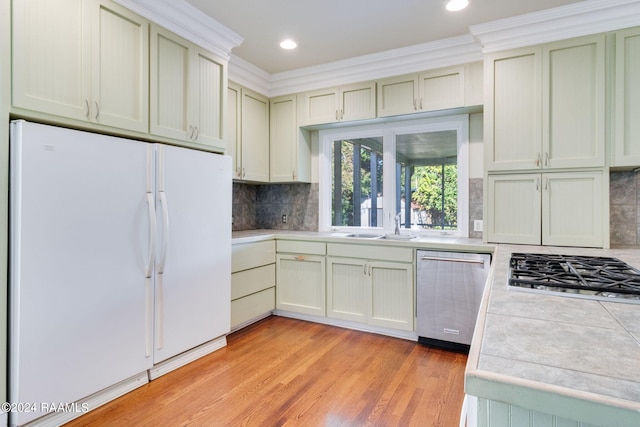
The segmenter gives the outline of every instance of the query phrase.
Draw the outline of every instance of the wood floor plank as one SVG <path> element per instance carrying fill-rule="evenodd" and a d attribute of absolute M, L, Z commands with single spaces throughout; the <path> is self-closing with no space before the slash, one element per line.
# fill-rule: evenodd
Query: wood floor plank
<path fill-rule="evenodd" d="M 427 347 L 410 341 L 281 317 L 272 316 L 229 336 L 226 347 L 161 377 L 71 422 L 67 426 L 188 426 L 401 426 L 457 426 L 462 401 L 466 355 Z"/>

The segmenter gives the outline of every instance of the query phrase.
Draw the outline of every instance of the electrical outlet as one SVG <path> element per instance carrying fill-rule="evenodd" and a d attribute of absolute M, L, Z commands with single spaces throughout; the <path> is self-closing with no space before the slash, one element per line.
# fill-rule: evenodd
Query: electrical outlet
<path fill-rule="evenodd" d="M 478 232 L 482 232 L 483 230 L 483 221 L 481 220 L 474 220 L 474 231 Z"/>
<path fill-rule="evenodd" d="M 284 214 L 282 216 L 282 223 L 285 224 L 287 223 L 287 216 L 288 215 Z"/>

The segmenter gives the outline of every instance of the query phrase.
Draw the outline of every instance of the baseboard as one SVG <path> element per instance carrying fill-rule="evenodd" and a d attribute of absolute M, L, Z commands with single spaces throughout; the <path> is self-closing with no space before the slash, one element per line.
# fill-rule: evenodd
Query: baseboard
<path fill-rule="evenodd" d="M 226 336 L 222 336 L 181 354 L 155 365 L 148 371 L 150 380 L 153 380 L 174 370 L 213 352 L 227 345 Z"/>
<path fill-rule="evenodd" d="M 149 381 L 147 372 L 146 371 L 139 374 L 91 395 L 70 405 L 66 405 L 67 412 L 56 412 L 36 419 L 25 425 L 29 427 L 57 427 L 83 415 L 135 389 L 148 383 Z"/>

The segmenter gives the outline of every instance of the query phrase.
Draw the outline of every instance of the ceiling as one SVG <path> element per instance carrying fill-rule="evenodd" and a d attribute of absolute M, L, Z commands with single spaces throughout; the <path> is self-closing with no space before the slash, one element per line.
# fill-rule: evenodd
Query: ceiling
<path fill-rule="evenodd" d="M 444 0 L 186 0 L 191 4 L 245 39 L 241 45 L 233 49 L 233 54 L 270 74 L 274 74 L 309 67 L 341 60 L 467 34 L 469 26 L 579 2 L 578 0 L 471 0 L 468 8 L 459 12 L 447 12 L 444 7 Z M 298 42 L 298 48 L 291 51 L 280 49 L 279 42 L 285 38 L 291 38 Z"/>

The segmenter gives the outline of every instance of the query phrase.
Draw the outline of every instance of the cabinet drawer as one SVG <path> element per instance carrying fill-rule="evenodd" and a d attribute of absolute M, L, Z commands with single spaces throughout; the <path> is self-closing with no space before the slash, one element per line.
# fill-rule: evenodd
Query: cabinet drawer
<path fill-rule="evenodd" d="M 258 292 L 267 288 L 275 286 L 275 264 L 269 264 L 269 265 L 233 273 L 231 277 L 231 300 L 233 300 Z"/>
<path fill-rule="evenodd" d="M 284 252 L 317 255 L 326 255 L 326 244 L 319 242 L 297 241 L 286 241 L 278 240 L 277 243 L 277 252 L 280 253 Z"/>
<path fill-rule="evenodd" d="M 232 272 L 236 272 L 253 268 L 268 264 L 275 263 L 275 242 L 271 240 L 261 242 L 237 244 L 232 245 Z"/>
<path fill-rule="evenodd" d="M 231 326 L 232 330 L 236 326 L 269 312 L 275 309 L 275 288 L 270 288 L 260 292 L 241 298 L 231 302 Z"/>
<path fill-rule="evenodd" d="M 332 243 L 327 243 L 327 255 L 334 256 L 347 257 L 365 259 L 376 259 L 388 261 L 413 262 L 413 250 L 410 248 L 392 247 L 369 245 L 356 245 Z"/>

